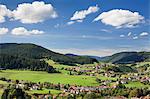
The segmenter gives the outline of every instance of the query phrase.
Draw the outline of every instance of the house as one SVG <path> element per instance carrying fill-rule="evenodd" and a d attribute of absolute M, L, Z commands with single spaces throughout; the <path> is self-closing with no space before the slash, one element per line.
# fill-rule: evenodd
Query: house
<path fill-rule="evenodd" d="M 53 95 L 51 94 L 38 94 L 36 93 L 32 95 L 33 99 L 53 99 Z"/>
<path fill-rule="evenodd" d="M 29 89 L 32 90 L 39 90 L 39 88 L 40 90 L 39 85 L 35 84 Z"/>

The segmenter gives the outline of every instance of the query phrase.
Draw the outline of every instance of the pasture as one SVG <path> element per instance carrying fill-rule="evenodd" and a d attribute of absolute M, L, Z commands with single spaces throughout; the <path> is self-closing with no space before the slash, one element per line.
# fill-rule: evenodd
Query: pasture
<path fill-rule="evenodd" d="M 50 90 L 50 92 L 51 94 L 56 95 L 62 92 L 63 91 L 52 89 L 43 89 L 41 90 L 34 90 L 26 91 L 27 93 L 32 94 L 36 93 L 39 94 L 48 94 Z"/>
<path fill-rule="evenodd" d="M 96 80 L 96 77 L 87 76 L 79 75 L 69 75 L 62 73 L 50 73 L 38 71 L 31 71 L 23 70 L 25 71 L 21 70 L 5 70 L 1 72 L 0 73 L 0 77 L 11 78 L 9 79 L 17 80 L 15 79 L 20 80 L 22 80 L 36 82 L 50 82 L 55 84 L 59 83 L 64 84 L 78 85 L 87 86 L 95 86 L 100 85 L 96 82 L 95 78 Z"/>
<path fill-rule="evenodd" d="M 150 87 L 149 85 L 145 85 L 140 82 L 128 82 L 130 83 L 124 85 L 127 87 L 132 88 L 136 87 L 137 88 L 141 88 Z"/>

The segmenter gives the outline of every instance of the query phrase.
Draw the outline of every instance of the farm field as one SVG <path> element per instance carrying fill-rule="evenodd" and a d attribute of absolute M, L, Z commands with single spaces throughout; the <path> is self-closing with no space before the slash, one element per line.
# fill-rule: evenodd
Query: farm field
<path fill-rule="evenodd" d="M 127 87 L 132 88 L 136 87 L 137 88 L 141 88 L 150 87 L 149 85 L 145 85 L 139 82 L 128 82 L 130 83 L 124 85 Z"/>
<path fill-rule="evenodd" d="M 85 76 L 69 75 L 62 73 L 51 73 L 51 74 L 49 73 L 37 71 L 26 71 L 10 70 L 5 70 L 1 72 L 0 73 L 0 77 L 11 78 L 9 79 L 17 80 L 15 79 L 19 80 L 23 80 L 35 82 L 50 82 L 55 84 L 59 83 L 64 84 L 73 84 L 85 86 L 95 86 L 99 85 L 95 80 L 96 78 L 95 77 Z"/>
<path fill-rule="evenodd" d="M 43 89 L 41 90 L 36 90 L 26 91 L 27 93 L 32 94 L 36 93 L 37 94 L 48 94 L 49 92 L 49 90 L 51 94 L 56 95 L 60 93 L 61 92 L 63 91 L 52 89 Z"/>

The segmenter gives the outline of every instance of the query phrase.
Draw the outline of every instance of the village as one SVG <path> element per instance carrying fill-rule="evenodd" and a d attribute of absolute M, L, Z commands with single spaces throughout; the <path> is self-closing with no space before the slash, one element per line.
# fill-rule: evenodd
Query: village
<path fill-rule="evenodd" d="M 15 80 L 4 78 L 0 78 L 0 80 L 4 81 L 11 85 L 13 85 L 16 87 L 14 88 L 19 88 L 25 90 L 25 92 L 35 91 L 37 90 L 41 90 L 41 91 L 46 89 L 49 90 L 47 93 L 43 94 L 37 93 L 31 94 L 35 97 L 54 97 L 59 96 L 63 97 L 68 95 L 69 94 L 78 95 L 82 93 L 99 93 L 104 90 L 110 90 L 115 89 L 113 90 L 120 88 L 125 88 L 123 89 L 129 88 L 131 88 L 127 86 L 131 83 L 138 83 L 142 84 L 143 88 L 148 88 L 146 89 L 150 90 L 150 77 L 148 76 L 146 71 L 141 73 L 139 72 L 122 73 L 111 71 L 113 70 L 107 70 L 107 71 L 103 68 L 110 67 L 110 65 L 106 64 L 102 64 L 104 65 L 94 66 L 82 66 L 62 68 L 59 70 L 61 71 L 63 70 L 68 71 L 67 75 L 79 75 L 77 76 L 84 75 L 89 76 L 96 77 L 95 81 L 99 83 L 99 85 L 97 86 L 85 86 L 70 84 L 65 84 L 59 83 L 55 84 L 50 82 L 33 82 L 22 80 Z M 51 94 L 51 89 L 59 90 L 61 92 L 57 95 L 55 95 Z M 5 89 L 3 85 L 1 84 L 0 83 L 0 87 L 4 89 Z M 130 86 L 133 88 L 134 88 L 134 86 Z M 87 78 L 82 78 L 85 79 Z M 101 78 L 102 77 L 104 78 Z M 135 87 L 136 89 L 136 86 Z"/>

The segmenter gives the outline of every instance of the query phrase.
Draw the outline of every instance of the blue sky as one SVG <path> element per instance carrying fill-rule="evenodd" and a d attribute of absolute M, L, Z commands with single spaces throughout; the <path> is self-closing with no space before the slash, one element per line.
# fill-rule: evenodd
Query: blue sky
<path fill-rule="evenodd" d="M 34 43 L 40 45 L 57 52 L 64 53 L 72 53 L 85 55 L 92 55 L 103 56 L 110 55 L 117 52 L 126 51 L 149 51 L 150 47 L 150 2 L 149 0 L 137 0 L 136 2 L 133 0 L 88 0 L 37 0 L 39 1 L 33 0 L 0 0 L 0 10 L 2 10 L 0 13 L 0 43 L 10 43 L 14 42 L 23 43 Z M 34 5 L 36 1 L 38 6 Z"/>

